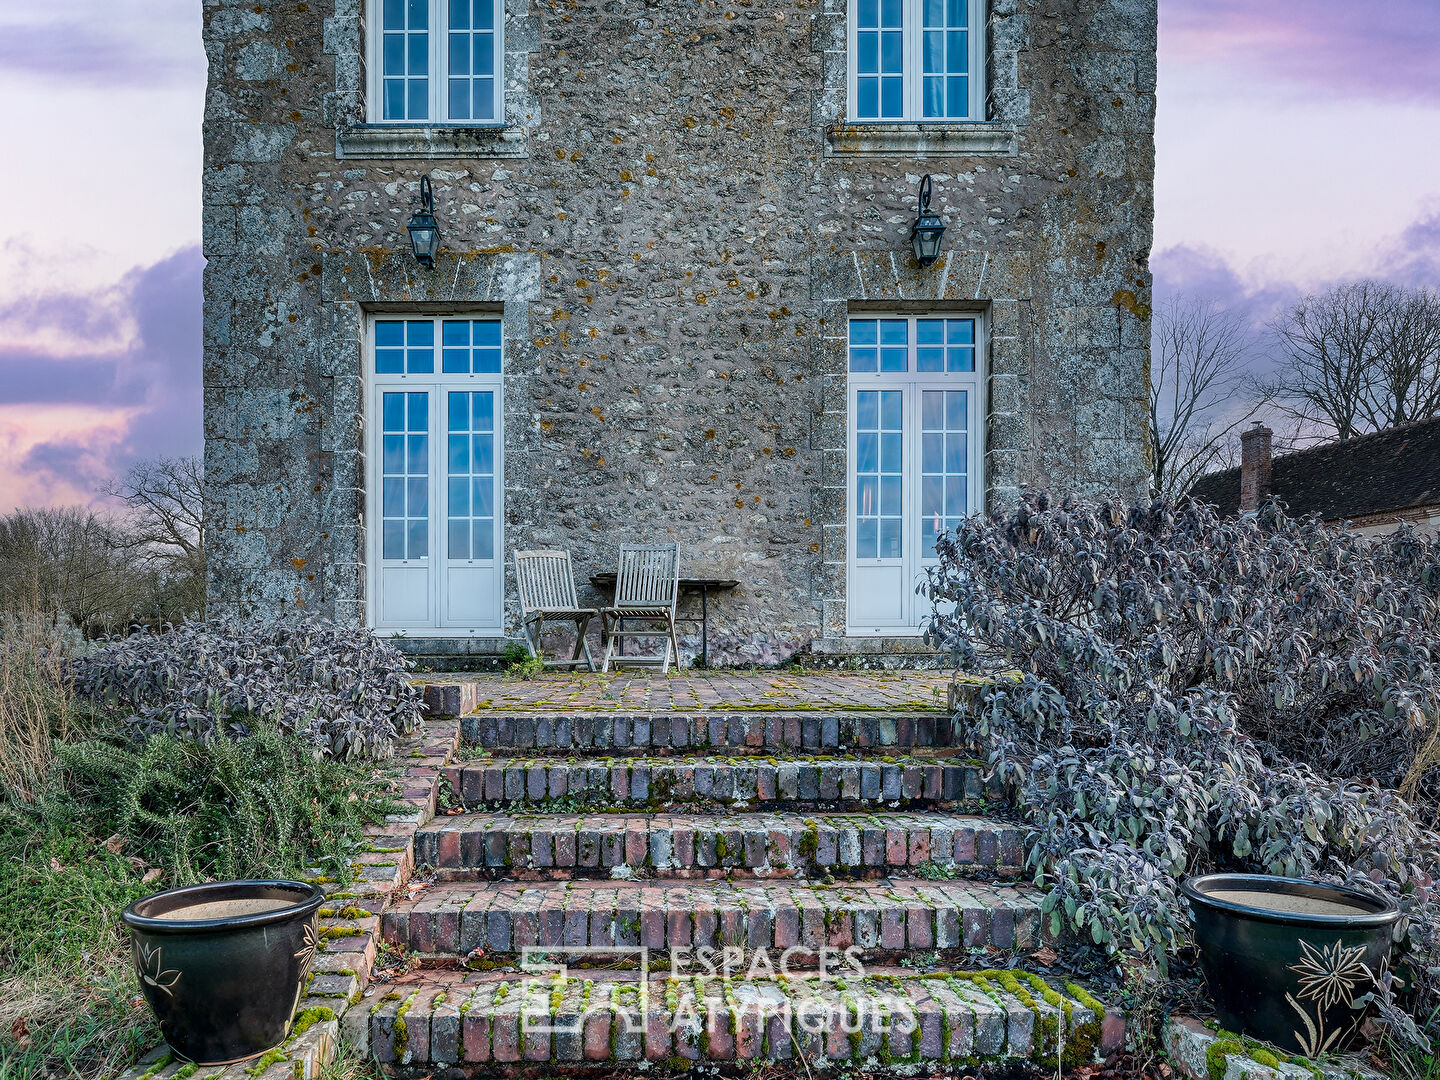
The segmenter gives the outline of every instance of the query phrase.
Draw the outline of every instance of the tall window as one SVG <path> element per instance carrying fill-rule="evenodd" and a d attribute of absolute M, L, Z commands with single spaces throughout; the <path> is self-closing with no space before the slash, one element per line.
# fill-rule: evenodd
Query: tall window
<path fill-rule="evenodd" d="M 372 53 L 371 120 L 379 122 L 430 123 L 498 123 L 503 121 L 503 0 L 372 0 Z"/>
<path fill-rule="evenodd" d="M 849 118 L 854 121 L 893 121 L 897 122 L 983 120 L 983 0 L 849 0 Z"/>

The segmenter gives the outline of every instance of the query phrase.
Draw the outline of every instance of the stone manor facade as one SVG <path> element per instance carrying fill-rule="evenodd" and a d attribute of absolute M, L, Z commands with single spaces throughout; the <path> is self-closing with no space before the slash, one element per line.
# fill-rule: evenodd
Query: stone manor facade
<path fill-rule="evenodd" d="M 205 0 L 205 412 L 210 612 L 219 616 L 314 611 L 404 637 L 415 652 L 451 658 L 494 653 L 517 628 L 511 552 L 555 546 L 571 550 L 583 599 L 598 602 L 587 577 L 613 568 L 619 542 L 679 542 L 685 575 L 736 578 L 740 587 L 709 599 L 711 662 L 775 662 L 803 649 L 827 654 L 915 649 L 925 603 L 914 595 L 937 532 L 965 514 L 1007 506 L 1025 487 L 1137 496 L 1146 475 L 1157 0 Z M 920 181 L 928 173 L 945 231 L 938 260 L 921 267 L 910 249 Z M 432 267 L 417 261 L 406 230 L 428 173 L 443 243 Z"/>

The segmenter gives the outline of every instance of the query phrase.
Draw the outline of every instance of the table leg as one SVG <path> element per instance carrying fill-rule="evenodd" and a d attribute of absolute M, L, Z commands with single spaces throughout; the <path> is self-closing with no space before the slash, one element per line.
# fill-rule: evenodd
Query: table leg
<path fill-rule="evenodd" d="M 708 586 L 701 586 L 702 603 L 702 639 L 701 666 L 708 669 Z"/>

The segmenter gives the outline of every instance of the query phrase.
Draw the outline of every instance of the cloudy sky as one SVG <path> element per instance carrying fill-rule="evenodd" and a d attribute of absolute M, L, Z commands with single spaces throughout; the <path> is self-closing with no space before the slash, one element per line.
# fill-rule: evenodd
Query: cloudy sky
<path fill-rule="evenodd" d="M 200 128 L 204 74 L 199 0 L 66 0 L 60 4 L 0 6 L 0 101 L 0 133 L 10 164 L 0 171 L 0 511 L 20 503 L 90 501 L 106 478 L 138 457 L 195 452 L 200 447 Z M 1155 269 L 1160 300 L 1181 290 L 1215 297 L 1263 321 L 1278 302 L 1333 279 L 1362 274 L 1440 285 L 1440 2 L 1422 0 L 1162 0 Z"/>

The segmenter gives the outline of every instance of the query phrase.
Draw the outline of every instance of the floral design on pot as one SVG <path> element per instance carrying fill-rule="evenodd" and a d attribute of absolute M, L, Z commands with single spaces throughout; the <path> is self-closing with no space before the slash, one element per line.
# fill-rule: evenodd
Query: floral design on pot
<path fill-rule="evenodd" d="M 180 978 L 180 971 L 173 969 L 163 969 L 162 950 L 159 946 L 146 945 L 136 940 L 132 940 L 132 955 L 142 984 L 152 987 L 173 997 L 173 990 Z"/>
<path fill-rule="evenodd" d="M 1375 976 L 1365 964 L 1366 947 L 1344 948 L 1339 941 L 1317 950 L 1303 938 L 1300 942 L 1302 958 L 1287 968 L 1299 977 L 1299 995 L 1286 994 L 1286 1000 L 1299 1016 L 1305 1031 L 1295 1030 L 1293 1035 L 1305 1055 L 1312 1058 L 1329 1051 L 1339 1041 L 1348 1040 L 1363 1019 L 1363 1012 L 1356 1010 L 1356 998 L 1368 992 L 1375 984 Z M 1356 1013 L 1351 1025 L 1342 1025 L 1326 1034 L 1325 1019 L 1327 1014 L 1339 1003 Z M 1314 1002 L 1307 1009 L 1300 1001 Z"/>

